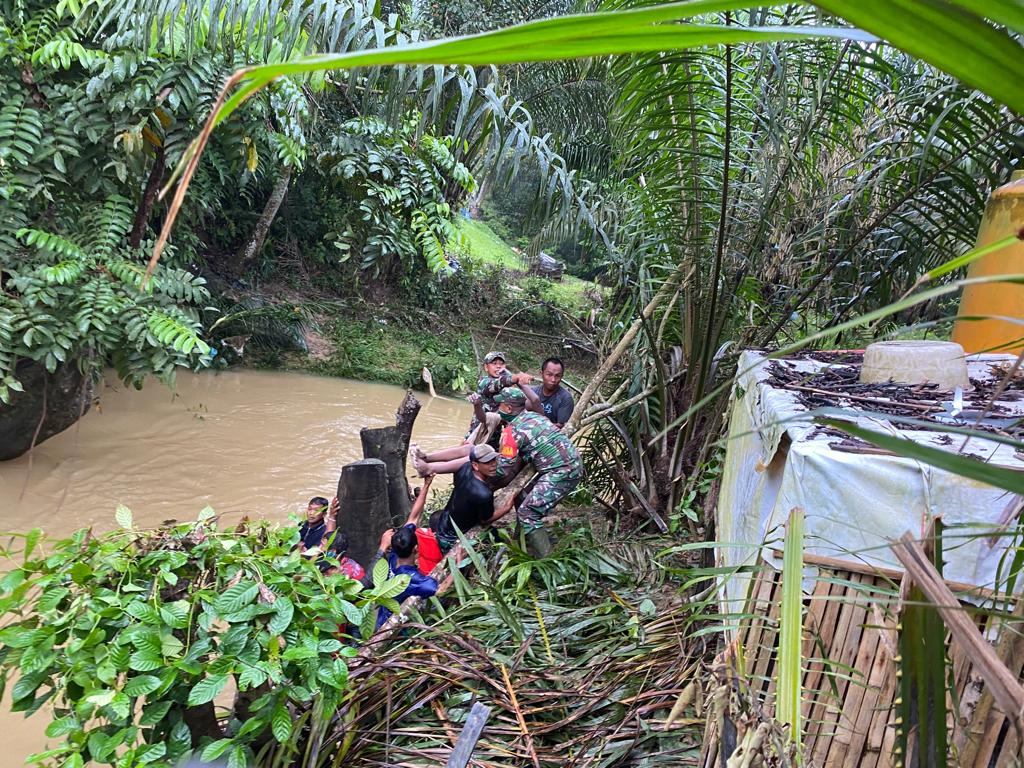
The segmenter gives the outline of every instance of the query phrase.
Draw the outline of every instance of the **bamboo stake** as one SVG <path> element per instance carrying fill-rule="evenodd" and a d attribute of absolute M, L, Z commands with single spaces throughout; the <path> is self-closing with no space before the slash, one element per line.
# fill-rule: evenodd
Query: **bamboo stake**
<path fill-rule="evenodd" d="M 939 612 L 955 641 L 962 644 L 974 662 L 975 667 L 984 679 L 988 690 L 998 706 L 1020 733 L 1024 727 L 1024 687 L 999 658 L 991 645 L 983 639 L 975 626 L 966 616 L 955 596 L 932 565 L 916 540 L 907 531 L 892 546 L 893 552 L 904 566 L 909 575 Z"/>
<path fill-rule="evenodd" d="M 614 369 L 620 359 L 628 349 L 642 328 L 644 323 L 651 318 L 660 305 L 675 289 L 675 284 L 683 277 L 684 265 L 679 265 L 676 269 L 665 281 L 659 290 L 642 311 L 640 317 L 631 325 L 599 368 L 584 390 L 569 422 L 562 430 L 566 435 L 572 436 L 579 427 L 585 411 L 599 388 Z"/>

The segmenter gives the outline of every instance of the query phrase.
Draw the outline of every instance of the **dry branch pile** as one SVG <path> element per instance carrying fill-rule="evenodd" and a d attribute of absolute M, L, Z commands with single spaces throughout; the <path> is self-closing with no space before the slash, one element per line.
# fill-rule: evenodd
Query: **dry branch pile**
<path fill-rule="evenodd" d="M 404 640 L 391 644 L 352 669 L 353 696 L 329 729 L 323 747 L 335 764 L 377 766 L 443 766 L 474 701 L 492 708 L 470 766 L 546 766 L 683 765 L 696 762 L 702 722 L 689 711 L 677 715 L 672 726 L 665 728 L 666 717 L 696 673 L 704 645 L 685 639 L 691 609 L 670 590 L 651 601 L 650 556 L 639 557 L 635 549 L 613 556 L 577 533 L 579 547 L 563 548 L 550 561 L 534 561 L 502 544 L 490 561 L 477 587 L 457 583 L 458 602 L 434 625 L 406 624 Z M 636 578 L 635 559 L 648 561 Z"/>

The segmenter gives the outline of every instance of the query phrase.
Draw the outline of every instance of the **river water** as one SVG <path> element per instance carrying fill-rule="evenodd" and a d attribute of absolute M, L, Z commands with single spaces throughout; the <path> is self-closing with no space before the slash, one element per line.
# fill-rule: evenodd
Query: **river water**
<path fill-rule="evenodd" d="M 404 390 L 393 386 L 280 372 L 231 371 L 218 373 L 179 373 L 174 392 L 154 381 L 139 392 L 111 378 L 102 389 L 100 403 L 75 426 L 37 446 L 32 456 L 0 463 L 0 531 L 23 531 L 39 526 L 51 535 L 64 535 L 79 527 L 114 528 L 114 513 L 119 503 L 131 508 L 138 526 L 149 527 L 170 519 L 192 520 L 207 504 L 222 515 L 222 525 L 246 515 L 286 521 L 289 513 L 303 511 L 311 495 L 334 496 L 342 465 L 362 458 L 359 429 L 392 425 Z M 461 441 L 472 412 L 466 401 L 418 395 L 424 405 L 417 419 L 413 439 L 428 447 L 444 447 Z M 25 756 L 44 747 L 45 709 L 27 720 L 8 712 L 6 700 L 0 715 L 0 726 L 8 746 L 0 754 L 0 768 L 21 766 Z"/>

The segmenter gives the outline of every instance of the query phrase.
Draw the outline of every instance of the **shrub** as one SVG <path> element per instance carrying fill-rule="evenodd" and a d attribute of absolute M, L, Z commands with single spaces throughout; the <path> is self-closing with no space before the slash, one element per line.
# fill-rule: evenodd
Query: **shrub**
<path fill-rule="evenodd" d="M 90 762 L 124 766 L 148 763 L 172 765 L 194 752 L 206 761 L 225 756 L 230 767 L 253 764 L 259 750 L 276 742 L 294 747 L 293 722 L 318 696 L 325 712 L 332 712 L 348 688 L 348 659 L 357 651 L 339 632 L 339 623 L 359 626 L 364 637 L 373 631 L 377 603 L 396 608 L 393 598 L 403 590 L 409 577 L 376 578 L 377 587 L 366 594 L 359 583 L 341 575 L 326 576 L 294 550 L 298 528 L 248 522 L 229 534 L 216 530 L 212 511 L 204 510 L 197 522 L 144 533 L 133 527 L 130 511 L 121 507 L 117 516 L 122 529 L 98 536 L 84 529 L 41 550 L 39 528 L 19 538 L 25 542 L 15 567 L 0 580 L 0 603 L 8 624 L 0 631 L 0 669 L 4 682 L 16 671 L 18 678 L 10 692 L 13 710 L 32 714 L 48 703 L 53 719 L 46 732 L 51 739 L 64 739 L 60 745 L 29 760 L 58 760 L 66 767 Z M 239 691 L 227 722 L 215 716 L 213 701 L 232 685 Z"/>

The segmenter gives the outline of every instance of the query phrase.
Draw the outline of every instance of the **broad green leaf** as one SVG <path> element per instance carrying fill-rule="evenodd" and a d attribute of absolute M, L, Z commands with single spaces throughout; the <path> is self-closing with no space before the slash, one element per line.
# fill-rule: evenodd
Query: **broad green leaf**
<path fill-rule="evenodd" d="M 372 583 L 376 585 L 379 584 L 383 584 L 387 579 L 390 573 L 388 561 L 386 557 L 381 557 L 374 565 L 372 575 Z"/>
<path fill-rule="evenodd" d="M 130 509 L 123 505 L 118 505 L 115 514 L 115 520 L 122 529 L 131 530 L 134 524 L 133 519 L 133 515 Z"/>
<path fill-rule="evenodd" d="M 67 735 L 81 729 L 81 724 L 76 717 L 70 715 L 55 720 L 48 725 L 45 732 L 47 737 L 56 738 Z"/>
<path fill-rule="evenodd" d="M 280 743 L 285 743 L 291 735 L 292 727 L 292 717 L 286 705 L 282 702 L 277 705 L 274 710 L 271 724 L 273 733 L 276 740 Z"/>
<path fill-rule="evenodd" d="M 222 616 L 237 613 L 251 604 L 258 594 L 258 586 L 251 581 L 244 579 L 237 584 L 226 589 L 214 602 L 214 609 Z"/>
<path fill-rule="evenodd" d="M 140 650 L 131 654 L 129 662 L 130 669 L 141 672 L 147 672 L 157 670 L 164 666 L 164 660 L 160 655 L 155 654 L 148 650 Z"/>
<path fill-rule="evenodd" d="M 151 675 L 143 675 L 130 679 L 123 688 L 124 693 L 133 697 L 148 694 L 160 687 L 161 682 L 159 677 Z"/>
<path fill-rule="evenodd" d="M 288 628 L 292 621 L 294 613 L 294 604 L 286 597 L 280 595 L 274 603 L 275 612 L 271 618 L 267 625 L 267 630 L 273 635 L 280 635 Z"/>
<path fill-rule="evenodd" d="M 189 692 L 188 703 L 191 706 L 202 704 L 212 701 L 223 689 L 227 683 L 229 678 L 228 674 L 222 674 L 214 676 L 207 677 L 196 683 Z"/>
<path fill-rule="evenodd" d="M 205 747 L 201 753 L 201 760 L 204 762 L 212 762 L 218 758 L 228 749 L 233 746 L 234 740 L 230 738 L 223 738 L 212 742 Z"/>
<path fill-rule="evenodd" d="M 227 763 L 227 768 L 246 768 L 247 764 L 246 753 L 245 747 L 238 746 L 233 749 L 229 755 Z"/>
<path fill-rule="evenodd" d="M 396 597 L 406 590 L 409 584 L 410 577 L 405 574 L 400 574 L 374 587 L 370 594 L 373 597 L 379 600 L 392 598 Z"/>
<path fill-rule="evenodd" d="M 38 528 L 33 528 L 27 535 L 26 533 L 23 560 L 27 563 L 31 555 L 42 536 L 42 529 Z"/>
<path fill-rule="evenodd" d="M 160 742 L 152 744 L 146 744 L 139 747 L 136 752 L 136 761 L 140 764 L 147 764 L 155 761 L 163 757 L 167 751 L 167 744 Z"/>
<path fill-rule="evenodd" d="M 169 701 L 155 701 L 147 704 L 143 709 L 142 716 L 140 717 L 139 724 L 144 726 L 149 725 L 154 725 L 160 722 L 166 715 L 173 703 Z"/>

